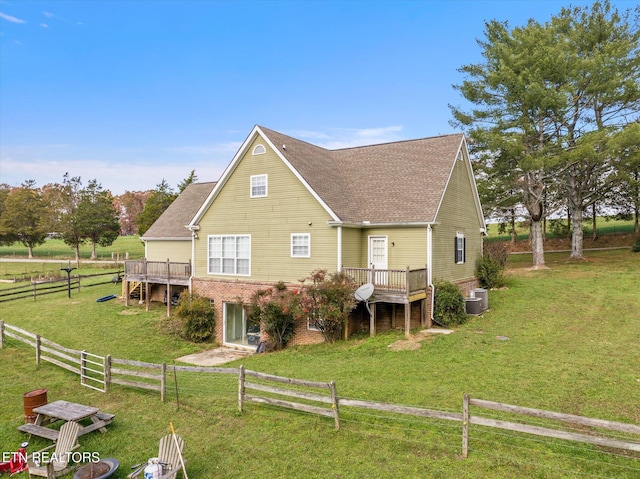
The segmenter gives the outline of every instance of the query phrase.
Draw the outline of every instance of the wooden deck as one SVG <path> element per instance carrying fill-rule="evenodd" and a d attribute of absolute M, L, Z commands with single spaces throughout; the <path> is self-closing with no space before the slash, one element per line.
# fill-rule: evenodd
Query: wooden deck
<path fill-rule="evenodd" d="M 125 275 L 128 282 L 137 282 L 179 285 L 188 286 L 192 270 L 191 263 L 187 263 L 164 261 L 150 261 L 144 260 L 129 260 L 125 261 Z"/>
<path fill-rule="evenodd" d="M 430 323 L 427 312 L 427 300 L 429 290 L 427 268 L 415 269 L 407 268 L 403 270 L 395 269 L 384 269 L 343 267 L 342 272 L 352 277 L 359 286 L 368 283 L 373 283 L 374 289 L 371 304 L 370 335 L 374 337 L 376 328 L 376 303 L 404 304 L 404 312 L 405 335 L 410 336 L 411 316 L 411 302 L 420 301 L 422 310 L 421 325 L 429 327 Z"/>
<path fill-rule="evenodd" d="M 407 268 L 403 270 L 397 269 L 384 269 L 343 267 L 342 271 L 354 279 L 358 286 L 371 282 L 374 286 L 374 295 L 376 300 L 393 303 L 408 303 L 425 298 L 428 290 L 427 277 L 427 272 L 426 268 L 416 269 Z"/>

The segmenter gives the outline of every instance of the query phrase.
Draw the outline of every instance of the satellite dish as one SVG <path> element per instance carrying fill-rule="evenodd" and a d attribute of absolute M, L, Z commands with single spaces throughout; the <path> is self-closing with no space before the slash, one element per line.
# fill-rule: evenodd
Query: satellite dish
<path fill-rule="evenodd" d="M 368 283 L 361 286 L 356 290 L 354 294 L 355 298 L 359 301 L 367 301 L 372 295 L 374 291 L 374 284 Z"/>

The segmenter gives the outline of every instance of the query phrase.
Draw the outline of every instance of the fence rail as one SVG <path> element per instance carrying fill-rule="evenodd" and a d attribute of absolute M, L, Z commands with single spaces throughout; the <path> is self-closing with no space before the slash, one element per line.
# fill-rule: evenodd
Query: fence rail
<path fill-rule="evenodd" d="M 18 286 L 0 289 L 0 303 L 10 301 L 21 299 L 31 298 L 35 301 L 40 296 L 74 290 L 80 290 L 81 287 L 90 287 L 114 282 L 114 278 L 119 279 L 122 271 L 114 271 L 112 272 L 100 273 L 88 275 L 77 275 L 66 278 L 47 280 L 33 280 L 26 284 Z M 109 280 L 101 281 L 89 281 L 90 278 L 102 277 L 103 276 L 110 276 Z"/>
<path fill-rule="evenodd" d="M 415 407 L 338 397 L 335 380 L 328 383 L 283 377 L 247 370 L 242 366 L 235 368 L 178 366 L 112 358 L 108 355 L 101 361 L 100 356 L 67 348 L 40 336 L 0 321 L 0 348 L 4 347 L 6 338 L 11 338 L 35 348 L 37 365 L 44 360 L 81 376 L 81 383 L 89 387 L 93 381 L 103 384 L 103 390 L 93 385 L 94 389 L 109 391 L 110 383 L 160 392 L 163 403 L 166 397 L 166 371 L 217 374 L 238 374 L 238 410 L 242 412 L 246 401 L 292 409 L 333 418 L 336 430 L 340 428 L 340 409 L 347 407 L 375 410 L 437 420 L 462 422 L 462 457 L 468 457 L 470 433 L 470 425 L 487 427 L 629 451 L 640 452 L 640 426 L 501 403 L 463 396 L 462 413 L 458 413 Z M 479 416 L 470 414 L 470 406 L 492 410 L 511 415 L 524 415 L 593 429 L 578 433 L 565 430 Z M 604 431 L 622 432 L 635 440 L 606 437 Z M 247 390 L 257 392 L 248 395 Z"/>

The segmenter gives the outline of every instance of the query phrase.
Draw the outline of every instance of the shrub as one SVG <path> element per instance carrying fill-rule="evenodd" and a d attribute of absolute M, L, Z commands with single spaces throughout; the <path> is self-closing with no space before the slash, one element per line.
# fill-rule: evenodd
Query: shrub
<path fill-rule="evenodd" d="M 268 334 L 270 343 L 273 349 L 278 350 L 283 349 L 295 334 L 295 324 L 303 315 L 300 298 L 297 293 L 289 290 L 282 281 L 271 288 L 257 291 L 252 295 L 248 308 L 249 321 L 261 324 L 264 331 Z"/>
<path fill-rule="evenodd" d="M 461 289 L 456 285 L 447 281 L 436 281 L 434 284 L 435 288 L 434 307 L 434 321 L 441 326 L 446 327 L 462 324 L 467 321 L 466 307 L 465 300 Z"/>
<path fill-rule="evenodd" d="M 310 284 L 304 286 L 302 300 L 303 309 L 306 316 L 321 333 L 327 342 L 333 343 L 339 339 L 348 320 L 349 314 L 356 304 L 354 293 L 357 288 L 352 278 L 342 272 L 327 274 L 326 270 L 320 269 L 312 272 L 310 277 L 304 281 L 311 280 Z"/>
<path fill-rule="evenodd" d="M 483 256 L 478 259 L 475 273 L 482 287 L 490 289 L 504 286 L 505 282 L 505 270 L 508 259 L 509 251 L 509 246 L 505 243 L 488 243 L 484 245 L 484 251 Z"/>
<path fill-rule="evenodd" d="M 215 310 L 208 299 L 194 294 L 190 294 L 188 290 L 184 290 L 181 294 L 177 305 L 174 311 L 178 319 L 176 326 L 177 331 L 180 336 L 188 340 L 196 342 L 204 342 L 208 341 L 214 337 L 215 325 Z"/>

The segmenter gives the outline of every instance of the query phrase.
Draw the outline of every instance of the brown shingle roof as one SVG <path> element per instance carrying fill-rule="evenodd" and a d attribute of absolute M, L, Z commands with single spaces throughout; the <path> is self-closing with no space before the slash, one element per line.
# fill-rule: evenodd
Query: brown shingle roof
<path fill-rule="evenodd" d="M 215 186 L 216 182 L 208 182 L 204 183 L 192 183 L 187 186 L 173 202 L 143 235 L 142 239 L 191 239 L 191 231 L 185 227 L 191 222 L 195 215 Z"/>
<path fill-rule="evenodd" d="M 335 150 L 327 150 L 262 127 L 258 127 L 337 216 L 344 222 L 399 223 L 430 222 L 434 220 L 450 174 L 463 140 L 463 134 L 454 134 L 422 139 Z"/>

